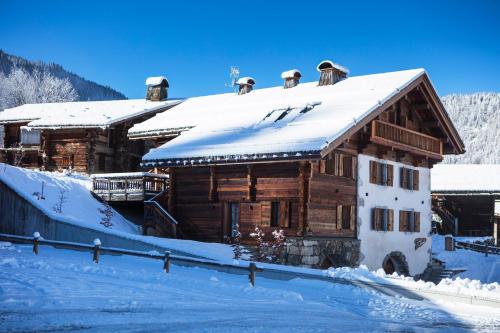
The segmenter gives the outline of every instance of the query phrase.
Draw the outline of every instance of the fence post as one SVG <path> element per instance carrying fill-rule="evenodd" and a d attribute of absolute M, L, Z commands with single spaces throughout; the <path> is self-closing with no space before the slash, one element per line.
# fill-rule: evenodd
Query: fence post
<path fill-rule="evenodd" d="M 171 255 L 170 251 L 166 251 L 164 257 L 164 269 L 166 273 L 169 273 L 170 269 L 170 264 L 171 260 L 170 255 Z"/>
<path fill-rule="evenodd" d="M 486 244 L 485 251 L 485 257 L 488 257 L 488 252 L 489 248 L 488 244 Z"/>
<path fill-rule="evenodd" d="M 93 258 L 93 262 L 98 263 L 99 261 L 100 250 L 101 242 L 99 238 L 97 238 L 93 240 L 94 245 Z"/>
<path fill-rule="evenodd" d="M 33 235 L 34 239 L 33 240 L 33 253 L 36 255 L 38 255 L 39 249 L 39 242 L 40 236 L 39 232 L 34 232 Z"/>
<path fill-rule="evenodd" d="M 255 285 L 255 276 L 256 266 L 253 262 L 249 264 L 249 280 L 252 287 Z"/>

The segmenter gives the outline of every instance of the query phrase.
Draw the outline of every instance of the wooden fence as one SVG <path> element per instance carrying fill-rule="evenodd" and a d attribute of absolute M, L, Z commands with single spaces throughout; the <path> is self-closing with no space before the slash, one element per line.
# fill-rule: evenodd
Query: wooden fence
<path fill-rule="evenodd" d="M 489 253 L 490 254 L 500 255 L 500 247 L 479 244 L 473 243 L 456 241 L 455 239 L 455 247 L 458 248 L 470 250 L 477 252 L 484 253 L 487 257 Z"/>

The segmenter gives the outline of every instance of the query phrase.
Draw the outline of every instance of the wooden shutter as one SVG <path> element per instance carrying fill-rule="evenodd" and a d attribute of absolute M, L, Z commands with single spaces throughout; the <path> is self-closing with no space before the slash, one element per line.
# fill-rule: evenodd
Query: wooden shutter
<path fill-rule="evenodd" d="M 353 231 L 355 230 L 356 220 L 356 207 L 355 205 L 351 205 L 350 208 L 350 230 Z"/>
<path fill-rule="evenodd" d="M 408 231 L 408 215 L 406 211 L 400 210 L 399 213 L 399 231 L 402 232 Z"/>
<path fill-rule="evenodd" d="M 321 161 L 320 159 L 319 166 L 319 170 L 321 174 L 324 174 L 326 170 L 326 161 L 322 159 Z M 328 159 L 328 156 L 327 157 Z"/>
<path fill-rule="evenodd" d="M 419 190 L 419 171 L 417 170 L 413 170 L 413 190 Z"/>
<path fill-rule="evenodd" d="M 285 228 L 289 228 L 290 226 L 290 218 L 289 213 L 290 215 L 289 206 L 290 208 L 290 203 L 286 201 L 281 201 L 280 204 L 280 219 L 279 223 L 280 227 Z"/>
<path fill-rule="evenodd" d="M 378 164 L 377 162 L 372 160 L 371 162 L 370 160 L 370 183 L 377 184 L 378 172 Z"/>
<path fill-rule="evenodd" d="M 414 223 L 415 227 L 414 231 L 416 232 L 420 232 L 420 212 L 413 212 L 414 216 Z"/>
<path fill-rule="evenodd" d="M 266 227 L 270 227 L 271 213 L 271 202 L 262 202 L 261 205 L 261 226 Z"/>
<path fill-rule="evenodd" d="M 356 157 L 352 157 L 352 158 L 351 162 L 352 161 L 351 165 L 352 169 L 351 176 L 352 179 L 356 179 L 357 171 L 357 159 Z"/>
<path fill-rule="evenodd" d="M 394 169 L 393 165 L 389 164 L 387 164 L 387 186 L 393 186 L 393 177 Z"/>
<path fill-rule="evenodd" d="M 393 231 L 394 219 L 394 210 L 390 209 L 389 208 L 387 214 L 388 218 L 387 225 L 387 230 L 389 231 Z"/>
<path fill-rule="evenodd" d="M 343 213 L 342 215 L 343 207 L 342 205 L 338 205 L 337 207 L 336 214 L 336 228 L 337 230 L 341 230 L 342 228 L 342 221 Z"/>
<path fill-rule="evenodd" d="M 342 176 L 351 178 L 352 176 L 352 157 L 350 156 L 343 155 L 342 159 L 343 161 Z"/>
<path fill-rule="evenodd" d="M 401 188 L 407 189 L 407 180 L 408 182 L 407 176 L 407 172 L 406 168 L 402 167 L 401 170 L 400 175 L 401 179 L 400 180 L 400 184 Z"/>
<path fill-rule="evenodd" d="M 380 210 L 379 208 L 378 208 L 373 208 L 372 211 L 372 226 L 373 230 L 381 230 Z"/>

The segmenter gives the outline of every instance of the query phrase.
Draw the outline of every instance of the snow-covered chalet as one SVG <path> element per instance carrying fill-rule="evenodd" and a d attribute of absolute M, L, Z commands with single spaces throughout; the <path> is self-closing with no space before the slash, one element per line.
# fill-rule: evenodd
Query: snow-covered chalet
<path fill-rule="evenodd" d="M 145 150 L 142 142 L 130 141 L 127 136 L 127 131 L 135 124 L 143 121 L 181 102 L 180 100 L 168 100 L 168 80 L 164 77 L 151 77 L 146 80 L 147 90 L 145 99 L 101 101 L 89 101 L 33 104 L 27 104 L 0 112 L 0 161 L 24 167 L 39 168 L 46 170 L 61 170 L 71 168 L 77 171 L 88 173 L 133 171 L 138 169 Z"/>
<path fill-rule="evenodd" d="M 223 242 L 232 238 L 238 229 L 245 241 L 251 242 L 249 235 L 258 225 L 269 237 L 274 229 L 284 229 L 288 240 L 284 258 L 287 263 L 323 267 L 366 264 L 370 269 L 384 268 L 388 273 L 394 272 L 415 275 L 423 272 L 430 260 L 431 203 L 430 182 L 430 168 L 447 154 L 463 154 L 464 145 L 441 102 L 426 72 L 422 69 L 349 77 L 347 69 L 330 61 L 323 61 L 317 66 L 320 76 L 317 82 L 300 83 L 301 74 L 297 69 L 282 73 L 283 86 L 255 90 L 256 79 L 246 77 L 238 80 L 239 92 L 190 98 L 174 107 L 132 127 L 128 133 L 130 140 L 147 140 L 152 148 L 142 159 L 143 169 L 168 174 L 168 192 L 156 199 L 160 208 L 146 212 L 146 232 L 167 235 L 173 226 L 183 237 L 206 241 Z"/>

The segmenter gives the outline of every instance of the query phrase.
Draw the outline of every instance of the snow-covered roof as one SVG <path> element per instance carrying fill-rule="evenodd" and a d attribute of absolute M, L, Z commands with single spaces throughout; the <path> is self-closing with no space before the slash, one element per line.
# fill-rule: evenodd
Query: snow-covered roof
<path fill-rule="evenodd" d="M 292 78 L 296 77 L 299 78 L 302 76 L 299 70 L 297 69 L 293 69 L 291 70 L 290 70 L 282 72 L 281 77 L 283 79 Z"/>
<path fill-rule="evenodd" d="M 27 104 L 0 112 L 0 123 L 25 122 L 29 121 L 28 126 L 32 128 L 62 128 L 66 127 L 77 128 L 85 128 L 90 127 L 99 128 L 105 128 L 116 123 L 150 113 L 155 113 L 161 110 L 180 103 L 180 100 L 155 101 L 150 101 L 143 99 L 134 99 L 130 100 L 97 101 L 75 102 L 54 103 L 32 104 Z"/>
<path fill-rule="evenodd" d="M 316 70 L 321 71 L 321 69 L 328 68 L 334 68 L 343 72 L 347 74 L 349 73 L 349 69 L 339 64 L 333 62 L 329 60 L 325 60 L 319 63 Z"/>
<path fill-rule="evenodd" d="M 148 77 L 145 82 L 146 85 L 150 86 L 154 86 L 161 85 L 163 81 L 166 81 L 168 87 L 168 80 L 166 77 L 162 76 L 158 76 L 156 77 Z"/>
<path fill-rule="evenodd" d="M 238 78 L 237 84 L 240 85 L 252 85 L 256 83 L 256 81 L 251 77 L 243 77 L 239 79 Z"/>
<path fill-rule="evenodd" d="M 500 165 L 498 164 L 439 164 L 434 166 L 431 172 L 431 191 L 437 193 L 461 193 L 465 192 L 488 193 L 500 193 Z"/>
<path fill-rule="evenodd" d="M 301 84 L 291 90 L 278 87 L 254 90 L 247 94 L 241 95 L 230 93 L 191 98 L 181 104 L 146 121 L 136 125 L 129 131 L 129 135 L 140 133 L 183 132 L 177 137 L 158 148 L 152 150 L 142 158 L 146 166 L 164 163 L 181 163 L 186 164 L 213 161 L 241 159 L 295 158 L 309 154 L 316 154 L 400 91 L 426 73 L 422 68 L 406 71 L 351 77 L 332 85 L 320 86 L 315 82 Z"/>

